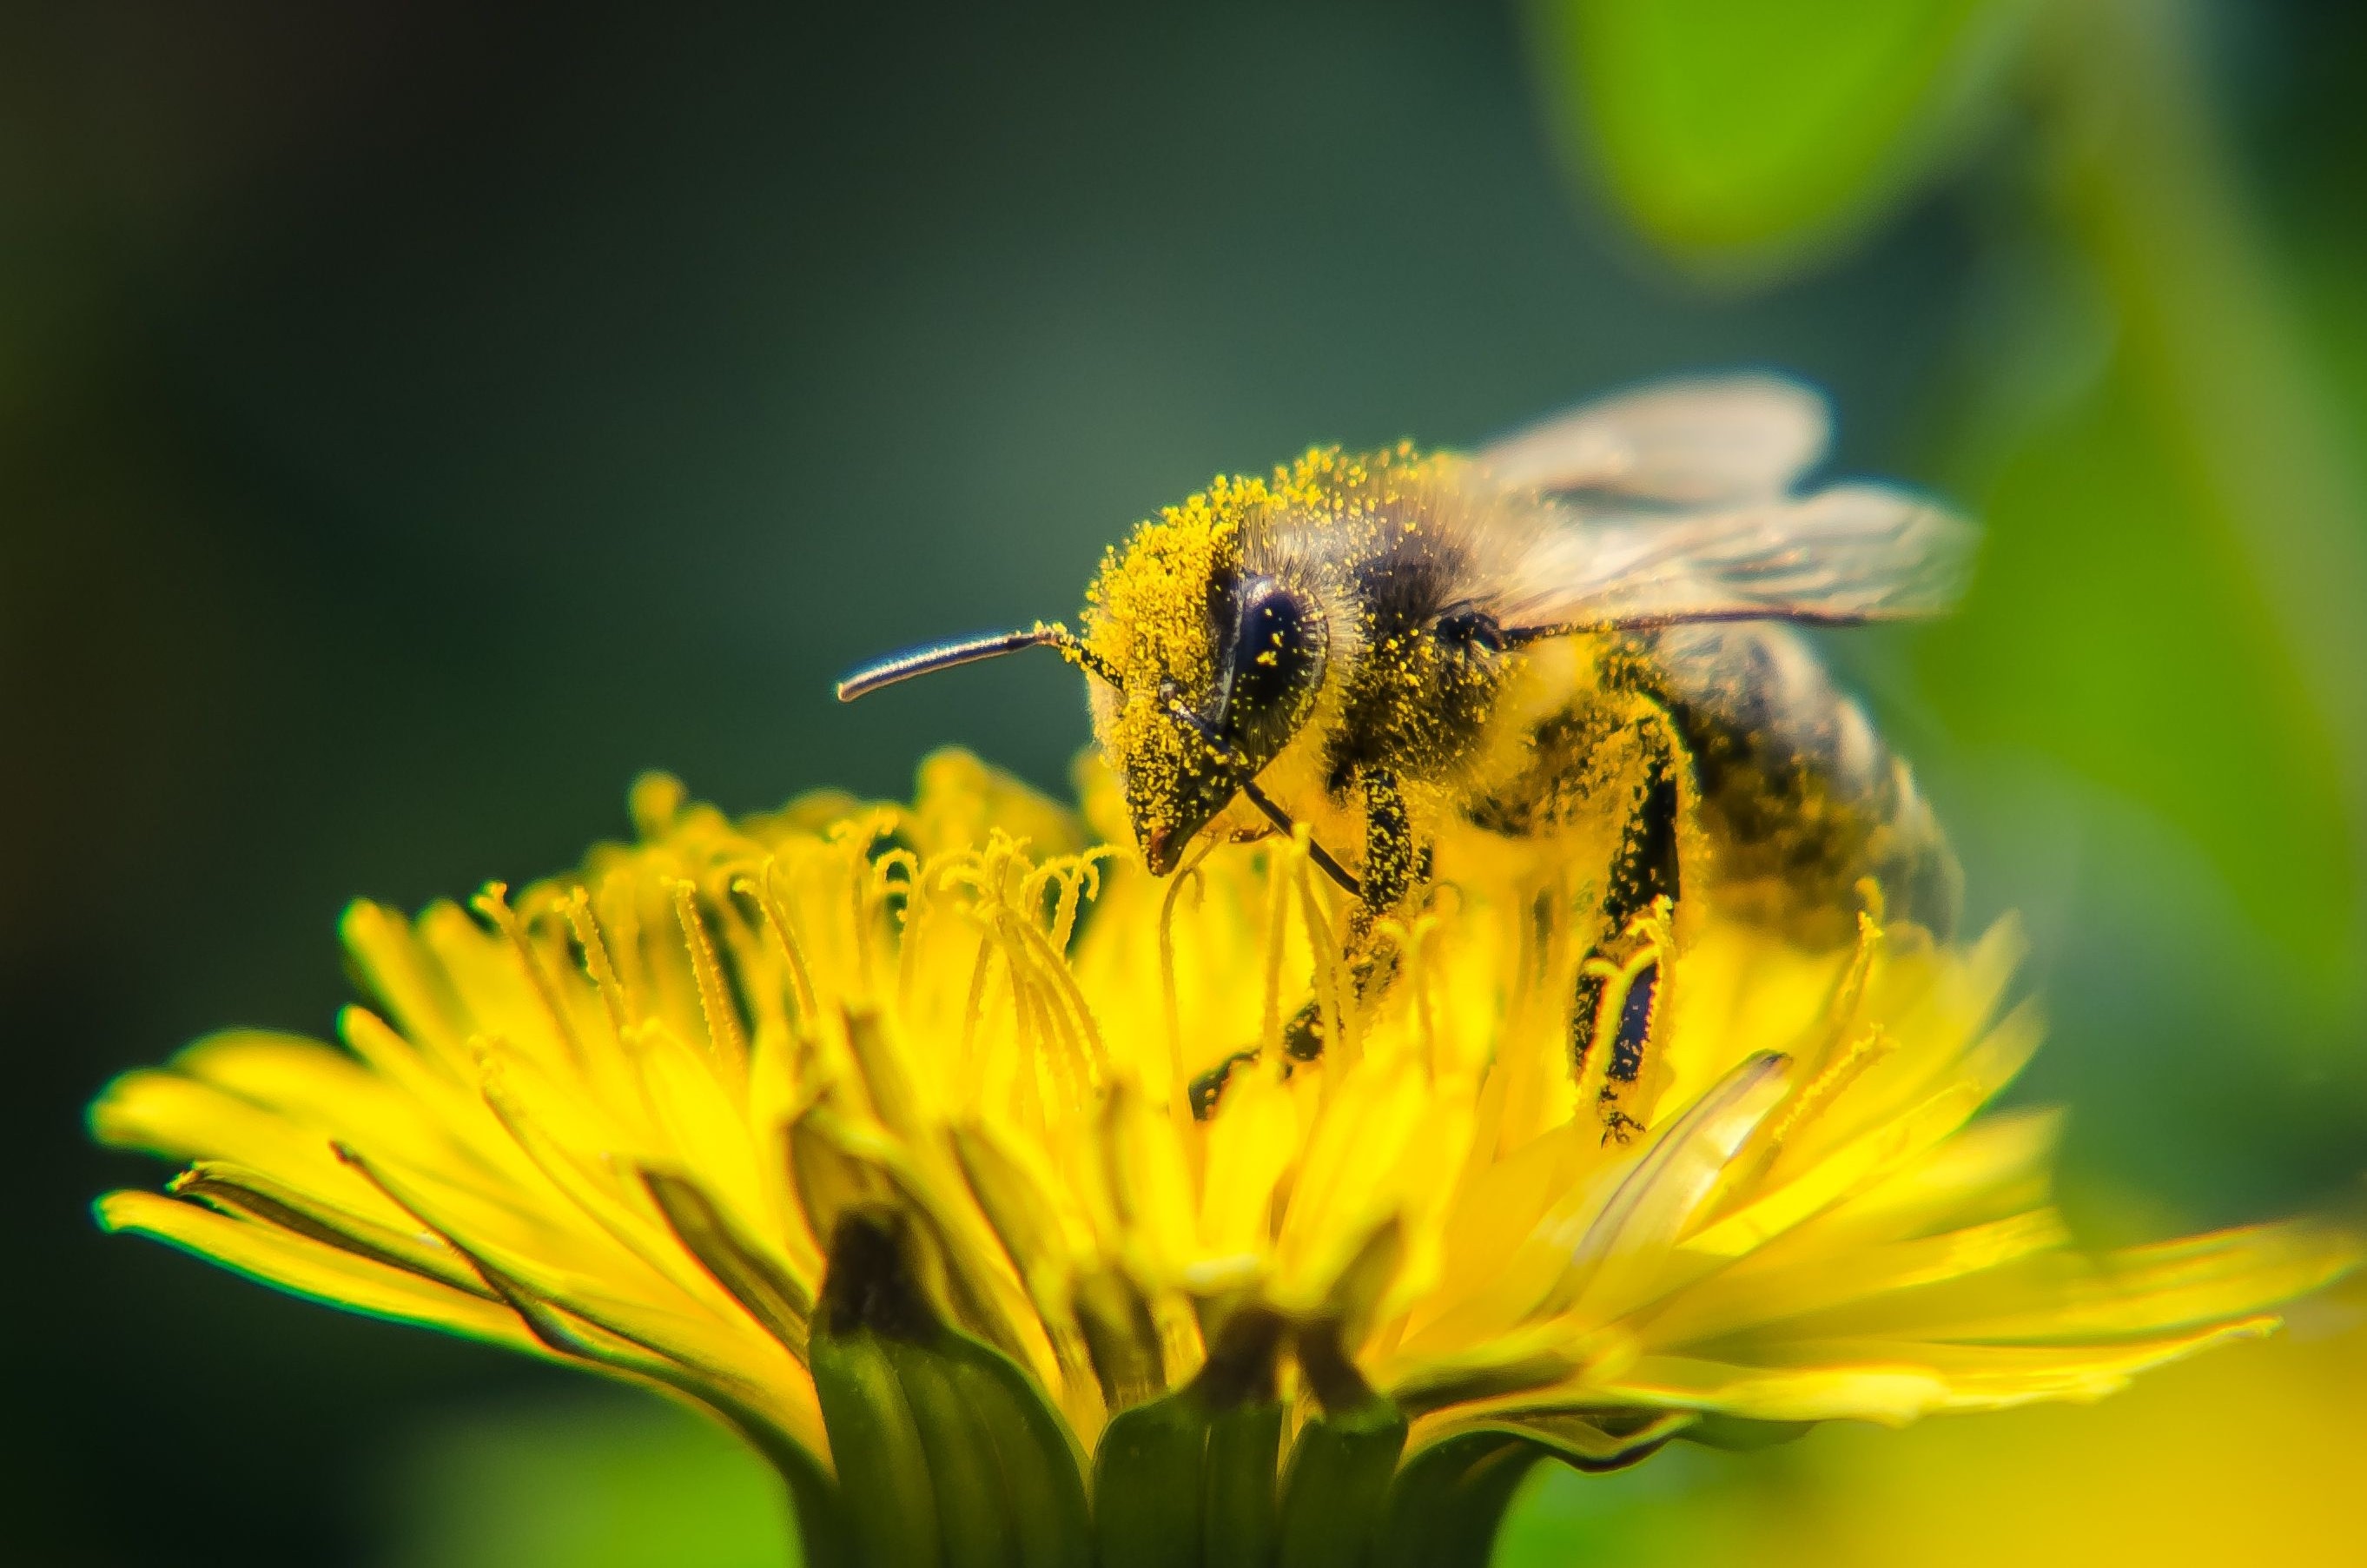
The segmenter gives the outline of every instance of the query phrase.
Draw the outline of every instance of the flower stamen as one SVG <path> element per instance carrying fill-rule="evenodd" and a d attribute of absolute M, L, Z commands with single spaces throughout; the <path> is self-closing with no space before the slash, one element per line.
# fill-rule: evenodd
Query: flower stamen
<path fill-rule="evenodd" d="M 813 978 L 793 923 L 788 917 L 776 885 L 779 873 L 778 857 L 769 856 L 764 859 L 759 879 L 742 878 L 734 882 L 735 890 L 755 898 L 785 961 L 789 981 L 794 1009 L 793 1028 L 806 1033 L 819 1028 L 820 1017 Z"/>
<path fill-rule="evenodd" d="M 1214 840 L 1204 841 L 1191 859 L 1172 875 L 1160 904 L 1157 933 L 1162 1003 L 1166 1025 L 1171 1090 L 1188 1098 L 1189 1090 L 1184 1083 L 1186 1056 L 1181 1024 L 1173 931 L 1178 902 L 1188 886 L 1198 899 L 1202 890 L 1201 865 L 1214 849 Z"/>
<path fill-rule="evenodd" d="M 554 980 L 530 939 L 522 922 L 507 902 L 507 884 L 492 881 L 470 901 L 471 906 L 494 926 L 507 940 L 528 983 L 540 1003 L 554 1036 L 579 1067 L 587 1062 L 583 1047 L 560 998 Z"/>
<path fill-rule="evenodd" d="M 1309 827 L 1302 822 L 1295 831 L 1288 871 L 1298 892 L 1301 913 L 1314 957 L 1313 974 L 1319 1006 L 1326 1027 L 1326 1052 L 1342 1070 L 1353 1066 L 1361 1053 L 1353 1033 L 1353 983 L 1340 957 L 1342 948 L 1322 905 L 1316 883 Z M 1327 1097 L 1337 1074 L 1326 1073 L 1321 1093 Z"/>
<path fill-rule="evenodd" d="M 1770 1155 L 1782 1148 L 1789 1138 L 1826 1111 L 1863 1074 L 1897 1050 L 1897 1042 L 1886 1028 L 1877 1023 L 1858 1033 L 1838 1058 L 1826 1064 L 1796 1095 L 1773 1123 L 1766 1137 Z"/>
<path fill-rule="evenodd" d="M 612 1040 L 619 1043 L 632 1018 L 629 1000 L 611 960 L 597 920 L 592 911 L 590 892 L 579 882 L 572 888 L 561 904 L 583 956 L 583 967 L 599 995 L 610 1025 Z"/>
<path fill-rule="evenodd" d="M 685 878 L 672 881 L 669 889 L 693 973 L 711 1051 L 719 1066 L 735 1088 L 744 1087 L 747 1066 L 747 1046 L 734 1004 L 728 993 L 710 934 L 699 908 L 697 885 Z"/>

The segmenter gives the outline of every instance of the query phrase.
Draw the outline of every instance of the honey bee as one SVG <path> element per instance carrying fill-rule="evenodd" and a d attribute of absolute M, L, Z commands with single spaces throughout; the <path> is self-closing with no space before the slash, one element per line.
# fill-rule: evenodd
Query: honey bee
<path fill-rule="evenodd" d="M 1576 978 L 1569 1024 L 1574 1071 L 1597 1051 L 1605 1135 L 1625 1139 L 1637 1126 L 1623 1103 L 1650 1045 L 1659 949 L 1638 957 L 1645 927 L 1698 891 L 1729 915 L 1771 925 L 1810 947 L 1848 939 L 1869 878 L 1895 914 L 1944 931 L 1958 898 L 1958 864 L 1911 777 L 1796 628 L 1931 617 L 1954 603 L 1976 539 L 1972 525 L 1912 492 L 1866 482 L 1800 488 L 1828 449 L 1829 414 L 1819 395 L 1789 379 L 1747 374 L 1663 381 L 1584 405 L 1468 454 L 1318 449 L 1264 478 L 1224 477 L 1106 552 L 1077 632 L 1057 624 L 919 650 L 861 670 L 838 687 L 843 700 L 915 676 L 1037 645 L 1054 648 L 1086 673 L 1095 739 L 1118 777 L 1141 856 L 1154 875 L 1172 874 L 1192 844 L 1308 828 L 1311 858 L 1356 899 L 1348 956 L 1363 990 L 1387 986 L 1396 960 L 1376 921 L 1417 909 L 1436 876 L 1441 846 L 1491 845 L 1512 853 L 1548 836 L 1596 832 L 1606 854 L 1591 914 L 1595 955 Z M 1320 1053 L 1323 1020 L 1311 1004 L 1292 1022 L 1284 1049 L 1300 1061 Z M 1222 1069 L 1193 1092 L 1202 1114 L 1224 1084 Z"/>

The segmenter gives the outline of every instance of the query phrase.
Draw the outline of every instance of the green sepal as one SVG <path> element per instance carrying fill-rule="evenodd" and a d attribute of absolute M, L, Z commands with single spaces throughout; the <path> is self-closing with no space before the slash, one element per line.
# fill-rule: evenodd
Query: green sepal
<path fill-rule="evenodd" d="M 881 1334 L 859 1324 L 844 1329 L 819 1323 L 809 1344 L 810 1365 L 837 1470 L 857 1560 L 866 1568 L 936 1568 L 940 1559 L 940 1532 L 929 1460 L 915 1418 Z"/>
<path fill-rule="evenodd" d="M 1697 1417 L 1687 1412 L 1580 1412 L 1547 1410 L 1503 1415 L 1426 1445 L 1406 1460 L 1391 1485 L 1381 1532 L 1371 1561 L 1374 1568 L 1485 1568 L 1504 1516 L 1522 1482 L 1539 1461 L 1551 1460 L 1585 1472 L 1603 1473 L 1639 1462 L 1691 1426 Z"/>
<path fill-rule="evenodd" d="M 1273 1568 L 1279 1545 L 1278 1462 L 1284 1411 L 1280 1402 L 1270 1399 L 1240 1404 L 1211 1417 L 1202 1471 L 1205 1535 L 1203 1560 L 1206 1568 Z"/>
<path fill-rule="evenodd" d="M 1091 1535 L 1083 1482 L 1075 1448 L 1029 1377 L 1000 1351 L 947 1325 L 916 1282 L 899 1216 L 857 1210 L 844 1217 L 833 1239 L 831 1265 L 810 1342 L 811 1366 L 858 1551 L 853 1560 L 871 1568 L 1080 1568 L 1088 1563 Z"/>
<path fill-rule="evenodd" d="M 1210 1422 L 1201 1403 L 1185 1392 L 1138 1405 L 1114 1417 L 1104 1430 L 1094 1456 L 1093 1521 L 1095 1562 L 1103 1568 L 1200 1568 L 1203 1562 L 1202 1477 Z"/>
<path fill-rule="evenodd" d="M 984 1452 L 1009 1526 L 1014 1568 L 1085 1568 L 1091 1560 L 1091 1523 L 1082 1471 L 1071 1438 L 1029 1376 L 999 1350 L 965 1334 L 947 1329 L 929 1358 L 985 1439 Z M 947 1562 L 959 1561 L 947 1522 Z M 941 1516 L 944 1506 L 944 1483 L 939 1480 Z"/>
<path fill-rule="evenodd" d="M 957 1388 L 946 1358 L 933 1349 L 882 1335 L 880 1344 L 904 1396 L 923 1450 L 938 1524 L 942 1568 L 1017 1568 L 1015 1535 L 987 1426 Z"/>
<path fill-rule="evenodd" d="M 1422 1449 L 1399 1471 L 1391 1487 L 1384 1522 L 1373 1559 L 1374 1568 L 1486 1568 L 1501 1520 L 1520 1483 L 1550 1450 L 1533 1440 L 1495 1430 L 1466 1433 Z"/>
<path fill-rule="evenodd" d="M 1393 1403 L 1376 1394 L 1309 1422 L 1299 1431 L 1283 1483 L 1278 1561 L 1281 1568 L 1362 1568 L 1368 1561 L 1396 1465 L 1407 1437 L 1408 1419 Z"/>
<path fill-rule="evenodd" d="M 1794 1441 L 1806 1435 L 1818 1423 L 1807 1421 L 1772 1421 L 1750 1419 L 1715 1412 L 1702 1414 L 1679 1435 L 1682 1440 L 1717 1449 L 1740 1452 L 1752 1451 Z"/>

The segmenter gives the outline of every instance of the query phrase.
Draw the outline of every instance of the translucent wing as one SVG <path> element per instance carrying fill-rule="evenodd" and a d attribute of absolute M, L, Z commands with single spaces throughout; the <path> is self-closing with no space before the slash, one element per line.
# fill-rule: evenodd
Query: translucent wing
<path fill-rule="evenodd" d="M 1826 403 L 1811 387 L 1769 373 L 1665 381 L 1599 400 L 1516 432 L 1477 453 L 1479 462 L 1507 487 L 1560 493 L 1589 492 L 1686 504 L 1779 495 L 1826 454 L 1829 424 Z"/>
<path fill-rule="evenodd" d="M 1931 616 L 1950 608 L 1961 593 L 1977 535 L 1972 525 L 1922 496 L 1879 484 L 1852 483 L 1798 498 L 1774 498 L 1693 510 L 1599 512 L 1567 506 L 1552 508 L 1546 525 L 1528 540 L 1490 608 L 1501 625 L 1512 630 L 1593 627 L 1645 628 L 1703 621 L 1764 619 L 1845 623 Z"/>

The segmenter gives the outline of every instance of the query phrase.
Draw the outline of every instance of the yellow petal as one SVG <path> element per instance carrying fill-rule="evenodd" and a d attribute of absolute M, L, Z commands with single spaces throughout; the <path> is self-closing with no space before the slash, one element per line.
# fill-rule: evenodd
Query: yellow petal
<path fill-rule="evenodd" d="M 982 846 L 994 831 L 1025 842 L 1041 857 L 1069 853 L 1083 846 L 1082 826 L 1074 813 L 1011 775 L 989 767 L 966 749 L 947 747 L 930 754 L 919 768 L 915 800 L 905 828 L 923 856 Z"/>
<path fill-rule="evenodd" d="M 1664 1265 L 1700 1206 L 1714 1194 L 1727 1167 L 1785 1092 L 1788 1058 L 1766 1053 L 1749 1060 L 1654 1139 L 1648 1152 L 1610 1197 L 1571 1256 L 1572 1282 L 1559 1293 L 1569 1303 L 1559 1309 L 1578 1322 L 1602 1322 L 1624 1315 L 1674 1284 Z"/>
<path fill-rule="evenodd" d="M 1119 1080 L 1107 1092 L 1101 1120 L 1101 1146 L 1119 1231 L 1108 1248 L 1113 1254 L 1135 1253 L 1150 1279 L 1166 1284 L 1180 1278 L 1195 1255 L 1195 1227 L 1189 1176 L 1172 1121 L 1142 1092 Z"/>
<path fill-rule="evenodd" d="M 1768 1421 L 1863 1419 L 1896 1426 L 1937 1412 L 1997 1410 L 2042 1400 L 2092 1400 L 2116 1392 L 2138 1372 L 2229 1340 L 2257 1336 L 2274 1328 L 2274 1320 L 2263 1317 L 2232 1320 L 2182 1334 L 2107 1346 L 2055 1346 L 1951 1345 L 1893 1339 L 1799 1341 L 1782 1345 L 1783 1364 L 1740 1364 L 1682 1357 L 1645 1357 L 1600 1388 L 1605 1397 L 1707 1409 Z"/>
<path fill-rule="evenodd" d="M 1288 1092 L 1269 1067 L 1254 1062 L 1236 1070 L 1225 1091 L 1219 1113 L 1208 1125 L 1198 1230 L 1204 1250 L 1218 1257 L 1253 1256 L 1263 1252 L 1270 1239 L 1274 1190 L 1297 1156 L 1298 1119 Z"/>
<path fill-rule="evenodd" d="M 1617 1378 L 1587 1385 L 1595 1397 L 1609 1404 L 1716 1411 L 1761 1421 L 1815 1421 L 1841 1418 L 1900 1425 L 1944 1406 L 1951 1394 L 1947 1380 L 1936 1370 L 1905 1362 L 1767 1369 L 1670 1355 L 1644 1358 Z"/>
<path fill-rule="evenodd" d="M 107 1230 L 143 1233 L 289 1292 L 348 1311 L 428 1326 L 537 1354 L 543 1350 L 508 1308 L 435 1283 L 424 1278 L 306 1240 L 273 1226 L 224 1215 L 156 1194 L 122 1189 L 105 1196 L 96 1208 L 99 1221 Z"/>
<path fill-rule="evenodd" d="M 659 1142 L 656 1155 L 674 1162 L 694 1162 L 726 1199 L 743 1212 L 762 1212 L 766 1198 L 750 1127 L 732 1088 L 720 1082 L 715 1062 L 662 1024 L 652 1023 L 637 1031 L 627 1047 L 638 1072 Z"/>
<path fill-rule="evenodd" d="M 1840 1305 L 1798 1324 L 1801 1334 L 1875 1334 L 1959 1341 L 2056 1343 L 2153 1335 L 2249 1315 L 2337 1278 L 2358 1265 L 2357 1241 L 2313 1223 L 2285 1223 L 2218 1233 L 2091 1259 L 2067 1252 L 2034 1256 L 2014 1266 L 1922 1289 Z"/>
<path fill-rule="evenodd" d="M 1589 950 L 1607 829 L 1496 849 L 1444 844 L 1439 897 L 1403 928 L 1396 983 L 1358 1002 L 1324 1060 L 1279 1077 L 1281 1022 L 1312 993 L 1337 993 L 1349 909 L 1295 841 L 1204 842 L 1193 872 L 1161 880 L 1105 849 L 1048 860 L 1082 841 L 1070 815 L 962 755 L 933 758 L 910 811 L 825 796 L 735 822 L 657 778 L 634 792 L 639 842 L 600 846 L 564 878 L 403 918 L 357 904 L 345 931 L 385 1016 L 350 1009 L 339 1025 L 349 1049 L 247 1030 L 198 1042 L 166 1070 L 126 1075 L 92 1108 L 100 1138 L 201 1162 L 178 1190 L 221 1208 L 118 1194 L 103 1214 L 305 1293 L 590 1363 L 697 1398 L 766 1442 L 827 1449 L 802 1352 L 828 1244 L 848 1219 L 899 1227 L 945 1316 L 1025 1366 L 1081 1437 L 1196 1378 L 1208 1324 L 1266 1324 L 1282 1396 L 1385 1390 L 1422 1420 L 1416 1438 L 1489 1421 L 1598 1463 L 1708 1410 L 1761 1421 L 1878 1418 L 2104 1392 L 2141 1367 L 2266 1324 L 2266 1309 L 2350 1266 L 2352 1243 L 2307 1227 L 2269 1227 L 2090 1260 L 2072 1253 L 2045 1200 L 2052 1120 L 2028 1112 L 1973 1120 L 2036 1042 L 2032 1013 L 1991 1023 L 2016 956 L 2009 925 L 1967 950 L 1906 926 L 1815 951 L 1692 899 L 1662 959 L 1663 1006 L 1635 1107 L 1653 1131 L 1617 1143 L 1568 1061 L 1572 973 Z M 1307 798 L 1315 837 L 1353 858 L 1356 813 L 1327 812 L 1317 761 L 1278 759 L 1277 794 Z M 1244 1050 L 1257 1056 L 1205 1123 L 1184 1120 L 1177 1077 Z M 1090 770 L 1091 820 L 1125 836 L 1125 801 L 1104 770 Z"/>
<path fill-rule="evenodd" d="M 1717 1290 L 1684 1293 L 1653 1317 L 1643 1332 L 1656 1345 L 1674 1347 L 1845 1304 L 1852 1304 L 1999 1267 L 2067 1244 L 2068 1235 L 2052 1210 L 2039 1210 L 1981 1226 L 1900 1242 L 1860 1244 L 1843 1252 L 1808 1246 L 1771 1248 L 1752 1255 L 1719 1277 Z"/>
<path fill-rule="evenodd" d="M 493 1293 L 467 1261 L 405 1213 L 396 1224 L 338 1204 L 254 1168 L 222 1161 L 199 1161 L 169 1184 L 174 1197 L 203 1203 L 234 1217 L 253 1220 L 311 1241 L 431 1279 L 468 1294 L 493 1300 Z M 381 1199 L 379 1209 L 391 1210 Z"/>
<path fill-rule="evenodd" d="M 1406 1057 L 1389 1061 L 1369 1060 L 1361 1069 L 1348 1072 L 1321 1114 L 1305 1153 L 1278 1241 L 1271 1299 L 1285 1312 L 1314 1312 L 1325 1301 L 1336 1278 L 1379 1225 L 1398 1217 L 1400 1194 L 1373 1178 L 1376 1173 L 1398 1165 L 1425 1126 L 1429 1085 L 1421 1065 Z M 1446 1153 L 1449 1160 L 1460 1156 L 1458 1149 Z"/>
<path fill-rule="evenodd" d="M 1705 1228 L 1688 1242 L 1690 1249 L 1709 1256 L 1737 1256 L 1809 1218 L 1856 1189 L 1872 1186 L 1885 1174 L 1919 1158 L 1964 1125 L 2022 1068 L 2041 1039 L 2033 1012 L 2020 1009 L 1989 1033 L 1921 1102 L 1875 1120 L 1844 1142 L 1828 1142 L 1812 1163 L 1791 1162 L 1792 1177 Z"/>
<path fill-rule="evenodd" d="M 1877 1238 L 1916 1235 L 2006 1217 L 2044 1205 L 2052 1192 L 2052 1164 L 2062 1135 L 2063 1117 L 2058 1109 L 2044 1108 L 1987 1114 L 1916 1159 L 1899 1165 L 1818 1217 L 1815 1229 L 1835 1242 L 1861 1236 Z"/>
<path fill-rule="evenodd" d="M 340 934 L 356 970 L 368 992 L 383 1005 L 397 1028 L 452 1075 L 466 1077 L 470 1062 L 459 1004 L 439 967 L 417 939 L 410 922 L 382 906 L 363 899 L 348 906 L 340 924 Z"/>

